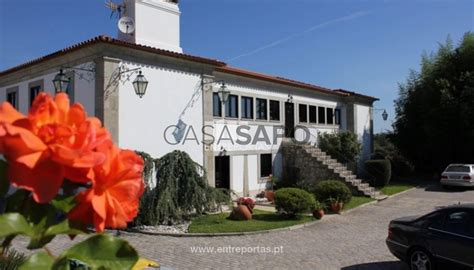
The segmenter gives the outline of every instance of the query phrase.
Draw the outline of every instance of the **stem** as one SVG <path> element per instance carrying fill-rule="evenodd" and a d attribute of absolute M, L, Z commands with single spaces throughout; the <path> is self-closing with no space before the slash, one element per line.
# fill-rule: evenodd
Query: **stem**
<path fill-rule="evenodd" d="M 54 258 L 55 257 L 48 247 L 44 246 L 43 248 L 49 256 L 53 257 Z"/>
<path fill-rule="evenodd" d="M 17 235 L 9 235 L 11 236 L 7 236 L 4 240 L 1 245 L 1 253 L 3 256 L 8 249 L 11 244 L 11 243 L 16 236 Z"/>

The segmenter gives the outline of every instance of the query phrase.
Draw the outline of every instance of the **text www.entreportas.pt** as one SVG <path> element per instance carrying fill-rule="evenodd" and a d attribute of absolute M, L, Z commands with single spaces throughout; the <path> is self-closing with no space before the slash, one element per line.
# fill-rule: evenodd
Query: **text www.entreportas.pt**
<path fill-rule="evenodd" d="M 270 247 L 260 246 L 245 247 L 231 246 L 222 246 L 218 247 L 202 246 L 190 246 L 191 253 L 206 254 L 270 254 L 274 255 L 283 254 L 283 246 Z"/>

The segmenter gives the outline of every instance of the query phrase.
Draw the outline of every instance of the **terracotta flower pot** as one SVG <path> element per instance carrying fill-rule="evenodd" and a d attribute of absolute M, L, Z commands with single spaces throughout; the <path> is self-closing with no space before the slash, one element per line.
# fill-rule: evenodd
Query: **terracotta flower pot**
<path fill-rule="evenodd" d="M 230 219 L 235 220 L 248 220 L 252 219 L 252 214 L 248 207 L 245 205 L 239 205 L 236 207 L 234 207 L 232 212 L 230 216 Z"/>
<path fill-rule="evenodd" d="M 266 197 L 269 202 L 273 202 L 274 200 L 274 191 L 265 191 L 265 199 Z"/>
<path fill-rule="evenodd" d="M 325 212 L 324 213 L 324 209 L 316 209 L 318 210 L 314 210 L 312 214 L 313 214 L 313 217 L 319 220 L 320 219 L 324 216 Z"/>
<path fill-rule="evenodd" d="M 343 208 L 343 203 L 341 202 L 334 202 L 336 203 L 331 203 L 331 210 L 335 213 L 340 214 Z"/>

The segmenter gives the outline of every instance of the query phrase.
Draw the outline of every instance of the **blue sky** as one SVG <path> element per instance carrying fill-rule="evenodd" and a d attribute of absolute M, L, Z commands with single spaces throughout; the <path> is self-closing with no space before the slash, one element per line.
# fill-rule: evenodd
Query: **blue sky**
<path fill-rule="evenodd" d="M 381 120 L 381 111 L 375 115 L 375 132 L 390 128 L 394 116 L 393 101 L 398 95 L 398 83 L 404 81 L 411 69 L 418 70 L 422 52 L 436 50 L 439 42 L 444 42 L 449 34 L 455 43 L 468 31 L 474 28 L 474 0 L 444 1 L 437 0 L 429 1 L 350 0 L 343 1 L 327 0 L 323 1 L 313 0 L 181 0 L 180 6 L 182 13 L 181 30 L 182 46 L 186 53 L 227 61 L 234 66 L 303 81 L 331 88 L 344 88 L 379 97 L 376 107 L 387 109 L 390 119 L 385 122 Z M 101 34 L 116 37 L 116 21 L 109 18 L 110 12 L 105 8 L 103 0 L 0 0 L 0 70 L 5 69 Z"/>

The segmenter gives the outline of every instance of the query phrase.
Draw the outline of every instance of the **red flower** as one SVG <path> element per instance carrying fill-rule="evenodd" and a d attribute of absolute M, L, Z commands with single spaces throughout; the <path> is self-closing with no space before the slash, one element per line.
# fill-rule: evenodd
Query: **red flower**
<path fill-rule="evenodd" d="M 69 214 L 69 218 L 80 222 L 84 224 L 93 224 L 98 232 L 102 232 L 106 227 L 113 228 L 125 228 L 128 222 L 132 221 L 138 213 L 139 203 L 140 198 L 144 190 L 144 183 L 142 179 L 142 175 L 144 163 L 142 158 L 134 152 L 127 150 L 121 150 L 114 146 L 103 149 L 107 156 L 106 162 L 94 168 L 95 178 L 92 188 L 85 191 L 78 195 L 76 199 L 78 204 Z"/>
<path fill-rule="evenodd" d="M 56 196 L 65 178 L 77 183 L 86 183 L 92 181 L 94 177 L 93 167 L 102 164 L 105 160 L 105 154 L 97 151 L 98 146 L 112 144 L 110 134 L 101 125 L 100 121 L 95 118 L 88 118 L 82 105 L 76 103 L 70 107 L 68 96 L 63 93 L 57 94 L 54 100 L 51 96 L 45 93 L 40 93 L 33 104 L 27 117 L 17 111 L 7 102 L 0 105 L 0 154 L 3 154 L 9 163 L 8 178 L 14 186 L 31 191 L 34 199 L 40 203 L 47 203 Z"/>

